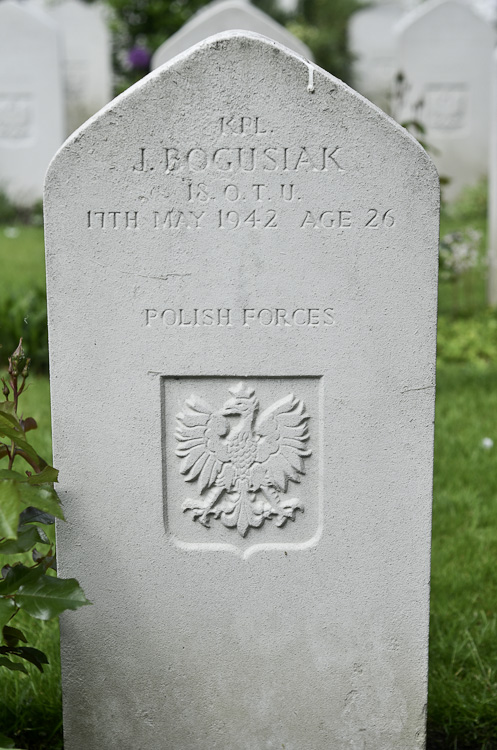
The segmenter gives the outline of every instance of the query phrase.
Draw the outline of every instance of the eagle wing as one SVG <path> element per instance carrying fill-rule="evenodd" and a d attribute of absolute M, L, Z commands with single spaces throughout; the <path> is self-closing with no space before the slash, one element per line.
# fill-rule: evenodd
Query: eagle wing
<path fill-rule="evenodd" d="M 309 417 L 302 401 L 289 394 L 262 412 L 257 421 L 254 430 L 260 439 L 257 443 L 257 462 L 261 465 L 255 473 L 260 476 L 264 472 L 265 481 L 272 485 L 281 491 L 286 492 L 288 481 L 300 482 L 300 475 L 305 474 L 304 459 L 312 453 L 306 446 L 309 436 L 307 429 L 307 424 Z"/>
<path fill-rule="evenodd" d="M 185 481 L 192 481 L 198 477 L 200 492 L 214 484 L 225 463 L 230 461 L 226 445 L 222 439 L 229 431 L 229 423 L 222 414 L 214 411 L 207 402 L 193 394 L 185 403 L 184 410 L 177 415 L 178 424 L 175 436 L 179 442 L 175 454 L 181 458 L 180 472 L 185 475 Z"/>

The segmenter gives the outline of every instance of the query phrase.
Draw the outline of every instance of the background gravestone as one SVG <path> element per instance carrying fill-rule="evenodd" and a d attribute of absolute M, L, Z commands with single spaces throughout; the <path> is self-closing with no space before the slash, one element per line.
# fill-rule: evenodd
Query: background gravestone
<path fill-rule="evenodd" d="M 388 109 L 390 105 L 390 99 L 395 69 L 395 62 L 396 42 L 394 30 L 395 26 L 405 14 L 406 10 L 404 4 L 397 2 L 390 2 L 371 6 L 359 11 L 352 16 L 349 25 L 348 34 L 350 51 L 354 57 L 353 68 L 354 86 L 359 92 L 384 109 Z"/>
<path fill-rule="evenodd" d="M 423 4 L 403 19 L 398 26 L 397 69 L 404 75 L 405 91 L 403 97 L 396 102 L 394 113 L 399 122 L 416 119 L 426 127 L 425 141 L 435 149 L 433 157 L 440 174 L 451 179 L 446 191 L 447 198 L 454 198 L 465 185 L 472 184 L 488 173 L 490 112 L 490 96 L 492 54 L 495 43 L 495 33 L 490 24 L 474 12 L 464 0 L 432 0 Z"/>
<path fill-rule="evenodd" d="M 489 243 L 488 256 L 489 276 L 488 299 L 489 304 L 493 306 L 497 306 L 497 53 L 494 53 L 493 59 L 492 78 L 491 105 L 491 128 L 490 151 L 489 183 L 488 206 L 488 231 Z"/>
<path fill-rule="evenodd" d="M 152 59 L 152 69 L 157 68 L 178 54 L 186 50 L 193 45 L 214 34 L 235 29 L 239 29 L 255 32 L 266 36 L 286 46 L 310 60 L 314 59 L 312 53 L 306 45 L 269 16 L 246 0 L 216 0 L 198 11 L 182 28 L 163 43 L 156 51 Z"/>
<path fill-rule="evenodd" d="M 42 10 L 9 0 L 3 0 L 0 4 L 0 189 L 5 190 L 10 198 L 19 204 L 28 204 L 41 198 L 45 173 L 51 159 L 63 140 L 63 112 L 61 70 L 58 39 L 55 27 Z"/>
<path fill-rule="evenodd" d="M 60 29 L 63 47 L 67 135 L 71 133 L 96 112 L 112 99 L 111 41 L 103 6 L 98 3 L 89 4 L 80 0 L 63 0 L 48 5 L 48 11 Z"/>
<path fill-rule="evenodd" d="M 423 747 L 426 696 L 438 230 L 438 185 L 435 169 L 420 146 L 399 126 L 340 81 L 270 40 L 250 33 L 230 32 L 206 40 L 124 93 L 65 144 L 50 167 L 46 189 L 46 232 L 54 451 L 67 523 L 58 528 L 58 563 L 63 576 L 77 576 L 93 606 L 61 621 L 65 750 L 157 748 L 244 750 L 249 748 L 409 750 Z"/>

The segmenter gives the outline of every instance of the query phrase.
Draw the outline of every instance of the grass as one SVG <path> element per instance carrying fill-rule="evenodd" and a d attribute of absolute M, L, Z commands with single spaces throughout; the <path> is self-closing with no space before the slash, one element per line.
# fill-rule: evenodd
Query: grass
<path fill-rule="evenodd" d="M 439 363 L 437 376 L 434 487 L 431 620 L 427 750 L 497 750 L 497 314 L 486 311 L 484 274 L 482 265 L 456 288 L 449 282 L 440 283 L 439 312 Z M 51 663 L 42 676 L 30 666 L 30 676 L 0 673 L 0 731 L 16 737 L 17 746 L 37 750 L 57 750 L 61 749 L 60 674 L 57 622 L 26 624 L 25 628 L 48 655 Z M 0 278 L 0 291 L 29 283 L 44 283 L 41 229 L 21 226 L 18 238 L 5 237 L 0 226 L 0 263 L 8 269 L 14 246 L 16 267 L 9 276 Z M 464 201 L 442 215 L 442 235 L 470 226 L 482 232 L 480 253 L 483 258 L 486 246 L 486 195 L 482 185 L 467 194 Z M 40 454 L 50 457 L 49 398 L 48 380 L 37 376 L 24 398 L 25 414 L 35 416 L 41 428 L 30 434 Z M 482 444 L 483 438 L 492 438 L 494 446 L 486 449 Z"/>
<path fill-rule="evenodd" d="M 13 294 L 35 287 L 45 288 L 45 266 L 43 229 L 40 227 L 19 225 L 14 227 L 0 226 L 0 267 L 3 271 L 0 275 L 0 297 Z"/>

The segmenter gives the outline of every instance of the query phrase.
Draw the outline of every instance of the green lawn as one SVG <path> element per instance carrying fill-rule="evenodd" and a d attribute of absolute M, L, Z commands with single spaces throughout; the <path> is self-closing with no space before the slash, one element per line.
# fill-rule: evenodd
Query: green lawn
<path fill-rule="evenodd" d="M 45 265 L 43 231 L 41 227 L 27 226 L 6 227 L 0 225 L 0 267 L 2 271 L 0 275 L 0 297 L 18 292 L 23 292 L 34 287 L 40 287 L 45 288 Z"/>

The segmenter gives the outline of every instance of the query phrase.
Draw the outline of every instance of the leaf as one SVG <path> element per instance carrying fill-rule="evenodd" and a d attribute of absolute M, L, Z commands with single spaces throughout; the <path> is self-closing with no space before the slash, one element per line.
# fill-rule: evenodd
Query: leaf
<path fill-rule="evenodd" d="M 13 540 L 8 540 L 0 544 L 0 554 L 2 555 L 19 554 L 28 551 L 37 544 L 48 544 L 50 543 L 44 531 L 35 526 L 29 526 L 25 527 L 21 526 L 17 539 Z"/>
<path fill-rule="evenodd" d="M 27 483 L 19 485 L 19 489 L 21 501 L 24 505 L 33 507 L 64 520 L 64 517 L 57 494 L 51 486 L 46 484 L 42 486 L 32 486 Z"/>
<path fill-rule="evenodd" d="M 9 406 L 14 402 L 6 402 L 10 405 L 5 409 L 5 403 L 4 401 L 0 410 L 0 432 L 4 430 L 4 428 L 9 429 L 13 429 L 22 434 L 22 429 L 19 421 L 12 412 L 14 408 Z"/>
<path fill-rule="evenodd" d="M 0 749 L 3 750 L 7 749 L 9 750 L 14 749 L 14 741 L 2 734 L 0 734 Z"/>
<path fill-rule="evenodd" d="M 17 531 L 19 515 L 21 510 L 19 489 L 17 483 L 13 480 L 0 480 L 0 537 L 4 537 L 8 540 L 16 540 L 18 533 Z"/>
<path fill-rule="evenodd" d="M 45 513 L 39 509 L 29 506 L 22 511 L 19 518 L 19 522 L 24 525 L 31 523 L 51 525 L 55 523 L 55 519 L 53 515 Z"/>
<path fill-rule="evenodd" d="M 15 647 L 8 649 L 0 649 L 0 653 L 7 653 L 26 660 L 36 666 L 39 671 L 43 673 L 43 665 L 49 663 L 46 655 L 41 651 L 32 647 Z"/>
<path fill-rule="evenodd" d="M 13 470 L 3 469 L 0 472 L 0 479 L 14 479 L 21 482 L 27 481 L 27 476 Z"/>
<path fill-rule="evenodd" d="M 15 596 L 16 605 L 20 606 L 30 615 L 41 620 L 47 620 L 59 615 L 63 611 L 69 609 L 73 610 L 90 603 L 86 598 L 76 579 L 60 579 L 45 575 L 38 580 L 21 586 Z"/>
<path fill-rule="evenodd" d="M 5 667 L 12 671 L 19 671 L 28 674 L 28 673 L 24 665 L 16 662 L 12 662 L 11 660 L 4 656 L 0 656 L 0 667 Z"/>
<path fill-rule="evenodd" d="M 9 598 L 5 598 L 1 597 L 0 600 L 0 628 L 7 624 L 7 623 L 15 612 L 16 606 L 14 600 Z"/>
<path fill-rule="evenodd" d="M 27 640 L 22 631 L 8 625 L 4 625 L 2 632 L 2 636 L 5 643 L 9 646 L 16 646 L 20 640 L 21 641 L 27 644 Z"/>
<path fill-rule="evenodd" d="M 58 482 L 58 477 L 59 471 L 52 466 L 46 465 L 41 472 L 33 474 L 26 478 L 27 483 L 31 485 L 36 485 L 40 484 Z"/>
<path fill-rule="evenodd" d="M 21 585 L 35 582 L 44 574 L 45 569 L 42 565 L 30 568 L 21 563 L 19 563 L 9 568 L 3 581 L 0 581 L 0 596 L 10 595 L 17 591 Z"/>
<path fill-rule="evenodd" d="M 25 433 L 38 427 L 37 423 L 35 419 L 31 417 L 27 417 L 26 419 L 21 419 L 20 422 L 22 428 Z"/>

